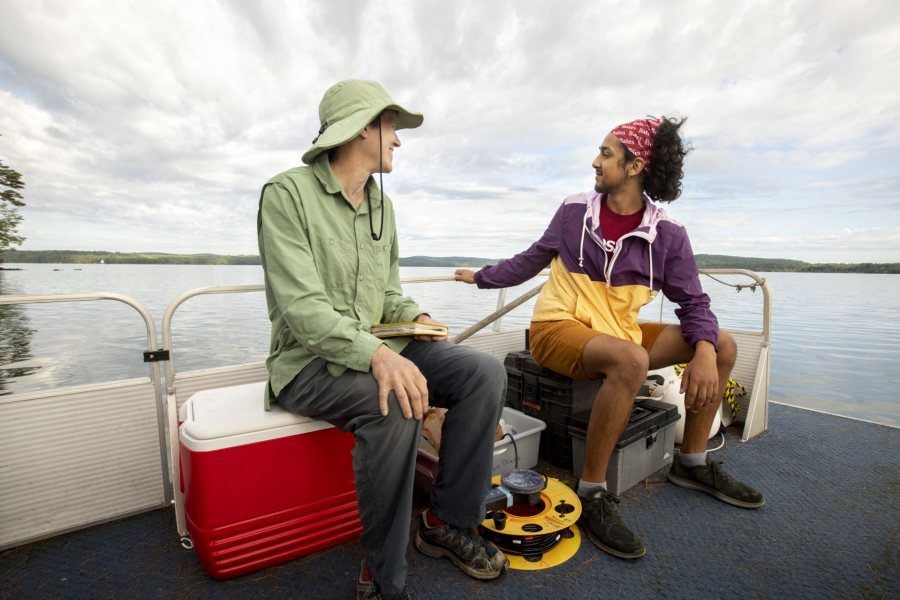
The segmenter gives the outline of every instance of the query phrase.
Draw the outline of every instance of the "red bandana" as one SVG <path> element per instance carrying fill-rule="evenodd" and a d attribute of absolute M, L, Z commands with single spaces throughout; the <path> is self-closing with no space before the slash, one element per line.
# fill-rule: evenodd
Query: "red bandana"
<path fill-rule="evenodd" d="M 638 158 L 640 158 L 644 161 L 645 169 L 649 170 L 651 162 L 651 155 L 654 138 L 661 122 L 659 119 L 642 119 L 619 125 L 611 131 L 623 144 L 627 148 Z"/>

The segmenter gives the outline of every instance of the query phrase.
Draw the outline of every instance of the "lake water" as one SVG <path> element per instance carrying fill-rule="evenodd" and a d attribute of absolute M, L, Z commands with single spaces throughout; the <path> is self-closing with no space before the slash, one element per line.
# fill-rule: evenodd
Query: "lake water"
<path fill-rule="evenodd" d="M 900 275 L 764 273 L 773 295 L 770 399 L 900 427 L 900 404 L 897 400 L 900 375 Z M 133 309 L 115 301 L 0 306 L 0 395 L 146 376 L 149 370 L 141 358 L 147 342 L 143 321 Z M 199 287 L 263 283 L 260 266 L 5 264 L 22 270 L 0 272 L 0 295 L 116 292 L 132 297 L 147 308 L 160 328 L 165 307 L 182 292 Z M 173 318 L 173 354 L 178 371 L 262 361 L 267 354 L 269 329 L 263 292 L 196 297 L 186 302 Z M 496 309 L 497 292 L 453 282 L 405 284 L 405 293 L 416 298 L 421 306 L 458 333 Z M 703 282 L 722 327 L 761 330 L 762 292 L 738 291 L 704 277 Z M 502 328 L 521 328 L 529 322 L 533 300 L 503 319 Z M 454 268 L 401 268 L 402 277 L 452 275 Z M 659 299 L 643 309 L 645 318 L 656 318 L 660 313 Z M 538 283 L 538 279 L 506 293 L 509 301 Z M 671 302 L 662 305 L 664 320 L 674 320 Z M 750 283 L 746 278 L 729 276 L 722 279 L 732 283 Z"/>

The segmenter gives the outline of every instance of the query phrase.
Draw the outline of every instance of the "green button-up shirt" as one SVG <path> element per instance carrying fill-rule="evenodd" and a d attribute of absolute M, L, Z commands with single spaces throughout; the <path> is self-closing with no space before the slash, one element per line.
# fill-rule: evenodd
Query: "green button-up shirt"
<path fill-rule="evenodd" d="M 381 213 L 384 209 L 384 232 L 379 242 L 371 237 L 368 204 L 364 201 L 356 210 L 332 172 L 326 152 L 311 165 L 292 169 L 273 177 L 263 188 L 257 220 L 258 241 L 263 269 L 269 318 L 272 323 L 270 354 L 266 362 L 269 376 L 265 401 L 267 410 L 278 393 L 314 358 L 321 357 L 328 361 L 329 372 L 336 378 L 348 368 L 364 372 L 369 370 L 372 357 L 378 346 L 384 342 L 399 353 L 409 339 L 398 338 L 382 341 L 369 332 L 372 323 L 411 321 L 422 312 L 413 300 L 402 295 L 399 273 L 399 254 L 394 212 L 389 198 L 385 195 L 383 208 L 378 189 L 371 177 L 368 187 L 376 233 L 380 227 Z"/>

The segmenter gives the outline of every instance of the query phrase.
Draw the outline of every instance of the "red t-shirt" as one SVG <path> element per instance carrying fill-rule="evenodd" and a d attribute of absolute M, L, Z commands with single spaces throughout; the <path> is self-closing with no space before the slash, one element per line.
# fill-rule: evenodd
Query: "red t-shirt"
<path fill-rule="evenodd" d="M 601 225 L 601 229 L 604 240 L 615 242 L 619 240 L 622 236 L 634 230 L 640 225 L 644 211 L 643 207 L 635 213 L 628 215 L 620 215 L 612 211 L 608 206 L 606 199 L 604 198 L 601 203 L 600 221 Z"/>

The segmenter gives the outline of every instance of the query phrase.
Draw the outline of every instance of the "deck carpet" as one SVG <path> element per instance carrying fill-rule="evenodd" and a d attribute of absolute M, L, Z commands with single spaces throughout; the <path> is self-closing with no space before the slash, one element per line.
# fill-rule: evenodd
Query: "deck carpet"
<path fill-rule="evenodd" d="M 409 584 L 413 599 L 480 599 L 695 598 L 900 598 L 900 518 L 900 429 L 893 428 L 772 404 L 769 430 L 746 444 L 732 440 L 715 455 L 733 474 L 764 491 L 768 504 L 757 512 L 731 507 L 703 494 L 667 484 L 662 471 L 622 495 L 622 517 L 643 539 L 648 555 L 627 563 L 600 552 L 585 538 L 577 554 L 561 566 L 541 571 L 515 571 L 494 582 L 479 582 L 466 577 L 447 561 L 427 558 L 409 549 Z M 0 598 L 9 600 L 73 598 L 135 600 L 145 598 L 201 599 L 262 598 L 351 599 L 360 555 L 357 543 L 350 543 L 262 571 L 219 583 L 206 576 L 192 551 L 179 547 L 172 510 L 159 510 L 13 549 L 0 553 Z M 542 468 L 572 484 L 571 473 L 555 473 L 544 464 Z"/>

